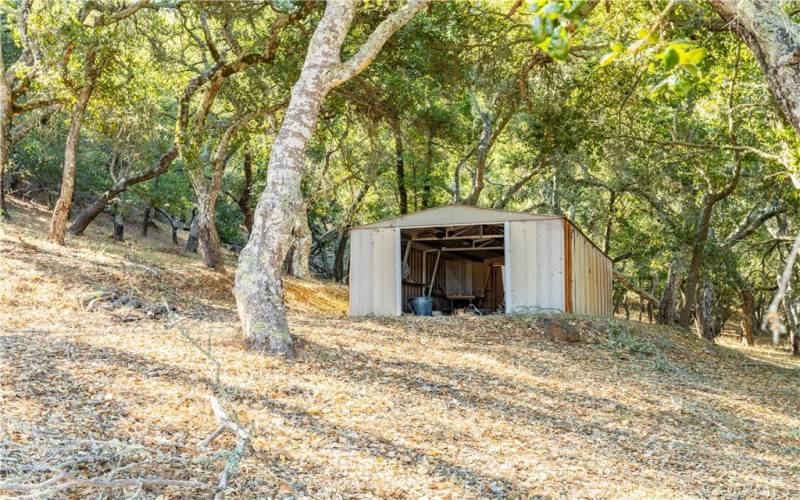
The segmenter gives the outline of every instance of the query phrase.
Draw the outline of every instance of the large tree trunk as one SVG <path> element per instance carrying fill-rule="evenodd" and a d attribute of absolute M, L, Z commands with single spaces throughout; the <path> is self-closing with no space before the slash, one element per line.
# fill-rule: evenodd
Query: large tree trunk
<path fill-rule="evenodd" d="M 730 24 L 735 33 L 747 44 L 764 72 L 767 82 L 772 94 L 786 118 L 800 134 L 800 26 L 790 18 L 786 10 L 785 2 L 773 0 L 708 0 L 721 17 Z"/>
<path fill-rule="evenodd" d="M 167 171 L 175 159 L 178 155 L 178 148 L 174 146 L 167 152 L 161 156 L 157 164 L 148 170 L 136 175 L 123 179 L 96 198 L 94 202 L 86 208 L 77 216 L 69 227 L 69 232 L 74 235 L 81 235 L 92 221 L 120 194 L 126 191 L 129 187 L 157 177 Z"/>
<path fill-rule="evenodd" d="M 328 91 L 327 74 L 339 58 L 339 51 L 355 13 L 355 5 L 345 2 L 331 2 L 326 7 L 325 13 L 313 35 L 302 72 L 294 87 L 285 118 L 271 152 L 266 187 L 256 208 L 253 229 L 247 244 L 241 253 L 235 281 L 235 294 L 246 343 L 253 349 L 293 356 L 294 352 L 285 311 L 282 274 L 282 266 L 288 250 L 291 232 L 303 202 L 300 186 L 305 149 L 315 127 L 319 110 Z"/>
<path fill-rule="evenodd" d="M 72 117 L 65 145 L 63 169 L 60 194 L 53 212 L 48 238 L 50 242 L 60 245 L 64 244 L 67 223 L 74 193 L 77 151 L 83 118 L 94 88 L 94 82 L 92 78 L 83 88 L 73 109 Z"/>
<path fill-rule="evenodd" d="M 285 311 L 282 272 L 282 266 L 288 251 L 292 229 L 304 202 L 300 187 L 305 150 L 316 125 L 319 111 L 325 97 L 330 90 L 361 72 L 375 57 L 389 37 L 428 3 L 421 1 L 411 1 L 383 21 L 351 59 L 342 64 L 340 57 L 340 50 L 355 15 L 356 3 L 350 0 L 337 0 L 328 3 L 312 37 L 301 73 L 292 90 L 290 102 L 282 125 L 271 152 L 266 187 L 256 208 L 253 230 L 246 246 L 241 253 L 235 281 L 235 296 L 246 342 L 250 348 L 293 356 L 294 351 Z"/>
<path fill-rule="evenodd" d="M 77 236 L 83 234 L 86 228 L 116 197 L 120 193 L 114 187 L 97 197 L 92 204 L 88 206 L 77 215 L 68 229 L 70 233 Z"/>

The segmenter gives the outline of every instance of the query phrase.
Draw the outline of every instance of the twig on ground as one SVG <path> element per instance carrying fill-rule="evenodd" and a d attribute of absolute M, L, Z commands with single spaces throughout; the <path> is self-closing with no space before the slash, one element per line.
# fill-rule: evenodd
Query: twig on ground
<path fill-rule="evenodd" d="M 136 478 L 107 480 L 92 478 L 87 479 L 76 477 L 68 472 L 62 472 L 40 483 L 19 484 L 7 483 L 0 483 L 0 491 L 33 492 L 40 491 L 57 492 L 75 486 L 87 486 L 107 489 L 152 486 L 165 486 L 196 489 L 211 489 L 208 484 L 197 481 L 174 480 L 159 478 Z"/>
<path fill-rule="evenodd" d="M 251 433 L 229 417 L 228 413 L 224 409 L 217 398 L 213 396 L 208 397 L 213 412 L 219 423 L 219 427 L 199 444 L 205 447 L 222 434 L 225 430 L 229 430 L 239 438 L 235 447 L 231 453 L 220 476 L 214 499 L 222 498 L 222 492 L 227 488 L 229 479 L 233 474 L 241 461 L 246 451 L 250 441 Z"/>

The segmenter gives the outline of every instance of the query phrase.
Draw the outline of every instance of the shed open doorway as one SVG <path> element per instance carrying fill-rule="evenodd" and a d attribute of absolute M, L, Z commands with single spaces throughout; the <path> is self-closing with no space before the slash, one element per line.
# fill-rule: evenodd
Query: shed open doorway
<path fill-rule="evenodd" d="M 471 225 L 437 226 L 402 228 L 400 235 L 401 242 L 400 265 L 402 282 L 401 301 L 404 313 L 413 313 L 409 303 L 416 297 L 429 296 L 432 300 L 433 311 L 446 315 L 462 312 L 485 315 L 505 312 L 504 274 L 506 242 L 505 224 L 476 224 Z"/>

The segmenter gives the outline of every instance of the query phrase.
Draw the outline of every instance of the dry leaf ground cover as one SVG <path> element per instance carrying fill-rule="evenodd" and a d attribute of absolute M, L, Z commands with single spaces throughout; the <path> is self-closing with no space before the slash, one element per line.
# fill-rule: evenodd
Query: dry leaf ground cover
<path fill-rule="evenodd" d="M 15 205 L 14 222 L 0 232 L 0 482 L 30 484 L 50 479 L 58 469 L 85 479 L 155 478 L 198 481 L 215 486 L 236 439 L 228 433 L 206 447 L 197 444 L 217 427 L 207 399 L 217 379 L 215 367 L 198 349 L 208 349 L 220 364 L 218 394 L 225 405 L 252 434 L 252 442 L 225 492 L 231 497 L 741 497 L 800 497 L 800 364 L 770 345 L 748 350 L 730 341 L 710 348 L 684 332 L 620 321 L 583 321 L 582 343 L 565 345 L 545 338 L 530 318 L 487 317 L 347 319 L 345 287 L 315 282 L 288 281 L 292 325 L 300 346 L 297 360 L 285 361 L 246 352 L 239 342 L 230 278 L 203 271 L 194 255 L 183 255 L 169 244 L 165 228 L 152 239 L 112 243 L 102 223 L 60 249 L 44 242 L 48 214 L 38 207 Z M 124 310 L 96 308 L 89 312 L 80 300 L 86 293 L 114 288 L 136 296 L 141 302 L 174 304 L 183 320 L 172 329 L 165 318 L 130 320 Z M 113 497 L 135 494 L 193 498 L 213 495 L 212 491 L 158 486 L 101 491 Z M 99 491 L 83 485 L 49 494 L 82 496 Z M 193 345 L 178 329 L 193 336 Z"/>

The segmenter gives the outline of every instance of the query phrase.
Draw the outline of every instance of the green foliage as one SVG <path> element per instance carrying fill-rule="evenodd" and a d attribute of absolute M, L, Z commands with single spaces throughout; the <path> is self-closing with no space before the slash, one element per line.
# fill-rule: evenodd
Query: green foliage
<path fill-rule="evenodd" d="M 531 23 L 534 43 L 557 61 L 565 61 L 568 55 L 572 33 L 583 25 L 582 10 L 586 3 L 585 0 L 536 0 L 531 6 L 533 17 Z"/>

